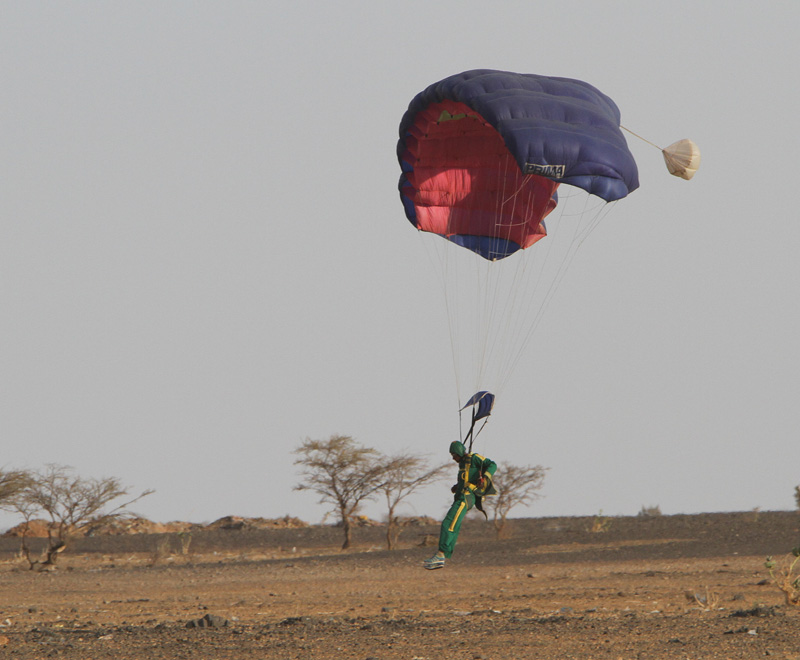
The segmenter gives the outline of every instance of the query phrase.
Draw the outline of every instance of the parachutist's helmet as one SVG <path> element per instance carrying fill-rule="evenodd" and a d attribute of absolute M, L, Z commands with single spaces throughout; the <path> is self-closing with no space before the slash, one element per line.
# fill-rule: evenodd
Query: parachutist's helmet
<path fill-rule="evenodd" d="M 449 452 L 458 456 L 463 457 L 466 453 L 466 448 L 460 441 L 455 441 L 450 444 L 449 448 Z"/>

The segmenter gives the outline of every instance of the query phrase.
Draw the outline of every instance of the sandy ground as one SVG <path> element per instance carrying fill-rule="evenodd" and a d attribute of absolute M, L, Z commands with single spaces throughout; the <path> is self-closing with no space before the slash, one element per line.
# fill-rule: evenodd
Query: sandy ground
<path fill-rule="evenodd" d="M 494 540 L 490 526 L 468 519 L 454 559 L 442 570 L 424 571 L 420 564 L 434 549 L 418 546 L 435 528 L 406 531 L 397 550 L 383 550 L 381 529 L 356 530 L 356 547 L 344 553 L 337 548 L 339 530 L 326 528 L 255 534 L 247 531 L 194 538 L 188 549 L 162 535 L 147 538 L 85 539 L 60 558 L 58 570 L 39 574 L 13 555 L 14 541 L 0 543 L 0 658 L 116 658 L 156 660 L 162 658 L 352 658 L 360 660 L 425 659 L 499 660 L 509 658 L 783 658 L 800 660 L 800 608 L 786 605 L 782 594 L 769 580 L 763 563 L 767 554 L 782 556 L 800 544 L 800 514 L 784 512 L 614 519 L 606 532 L 592 532 L 592 519 L 532 519 L 514 522 L 511 538 Z"/>

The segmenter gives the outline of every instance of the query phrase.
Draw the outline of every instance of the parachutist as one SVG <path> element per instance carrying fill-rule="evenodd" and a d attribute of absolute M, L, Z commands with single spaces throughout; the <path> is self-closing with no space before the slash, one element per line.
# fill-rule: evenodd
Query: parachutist
<path fill-rule="evenodd" d="M 491 480 L 498 466 L 490 459 L 475 453 L 468 453 L 466 447 L 459 440 L 450 444 L 449 450 L 451 457 L 459 466 L 457 483 L 450 489 L 454 494 L 453 502 L 441 524 L 438 552 L 423 562 L 424 568 L 431 570 L 444 567 L 445 560 L 452 556 L 464 517 L 468 511 L 475 507 L 486 515 L 482 507 L 482 497 L 497 494 Z"/>

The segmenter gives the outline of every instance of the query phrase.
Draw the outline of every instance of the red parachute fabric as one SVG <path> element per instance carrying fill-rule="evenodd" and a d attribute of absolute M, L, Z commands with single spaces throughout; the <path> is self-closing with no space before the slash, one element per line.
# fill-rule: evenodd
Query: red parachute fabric
<path fill-rule="evenodd" d="M 546 235 L 543 219 L 555 208 L 558 183 L 540 176 L 522 173 L 498 131 L 471 107 L 459 102 L 446 100 L 431 104 L 417 115 L 407 134 L 405 159 L 412 166 L 407 175 L 408 181 L 415 192 L 413 200 L 418 228 L 458 241 L 459 236 L 483 237 L 513 243 L 524 250 Z"/>

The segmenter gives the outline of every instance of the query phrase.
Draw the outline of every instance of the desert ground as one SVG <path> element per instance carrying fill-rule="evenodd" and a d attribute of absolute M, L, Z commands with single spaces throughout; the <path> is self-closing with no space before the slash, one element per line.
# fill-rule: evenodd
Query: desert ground
<path fill-rule="evenodd" d="M 79 538 L 60 556 L 57 570 L 36 572 L 18 555 L 19 539 L 0 537 L 0 658 L 127 659 L 247 659 L 494 660 L 523 658 L 642 659 L 778 658 L 800 660 L 800 608 L 786 603 L 782 592 L 771 582 L 763 563 L 768 554 L 781 559 L 800 543 L 800 512 L 756 512 L 608 518 L 531 518 L 510 520 L 505 538 L 496 539 L 492 525 L 471 516 L 465 523 L 456 553 L 443 570 L 423 571 L 421 561 L 434 552 L 435 524 L 405 527 L 396 550 L 386 551 L 383 526 L 355 528 L 352 548 L 341 552 L 342 529 L 330 526 L 278 529 L 199 530 L 186 534 L 133 534 Z"/>

